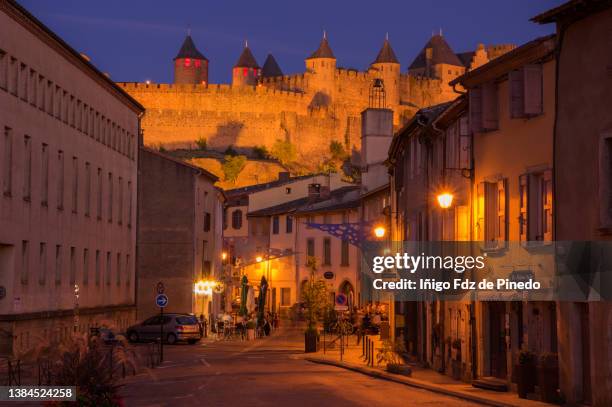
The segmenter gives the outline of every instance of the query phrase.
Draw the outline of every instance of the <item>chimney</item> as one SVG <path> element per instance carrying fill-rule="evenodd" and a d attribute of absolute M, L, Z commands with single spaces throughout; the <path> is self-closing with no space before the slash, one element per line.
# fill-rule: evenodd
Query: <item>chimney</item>
<path fill-rule="evenodd" d="M 281 181 L 286 181 L 290 180 L 290 172 L 284 171 L 278 173 L 278 180 Z"/>

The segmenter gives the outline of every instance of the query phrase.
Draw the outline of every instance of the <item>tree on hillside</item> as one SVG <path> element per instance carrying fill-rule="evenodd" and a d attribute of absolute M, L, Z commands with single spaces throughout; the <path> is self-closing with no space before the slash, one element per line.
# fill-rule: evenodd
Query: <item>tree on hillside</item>
<path fill-rule="evenodd" d="M 264 145 L 260 145 L 262 146 L 257 146 L 253 147 L 252 151 L 255 158 L 261 159 L 265 159 L 269 158 L 270 154 L 267 149 Z"/>
<path fill-rule="evenodd" d="M 240 173 L 244 168 L 247 160 L 246 156 L 242 155 L 226 155 L 224 158 L 224 162 L 222 166 L 223 171 L 224 175 L 224 180 L 234 183 L 238 177 Z"/>
<path fill-rule="evenodd" d="M 338 141 L 333 140 L 335 141 L 331 141 L 329 148 L 331 155 L 332 159 L 335 160 L 342 161 L 346 159 L 347 158 L 347 154 L 342 144 Z"/>
<path fill-rule="evenodd" d="M 278 139 L 274 144 L 271 149 L 270 154 L 273 158 L 277 159 L 281 164 L 286 165 L 296 161 L 297 157 L 297 150 L 295 146 L 290 141 Z"/>

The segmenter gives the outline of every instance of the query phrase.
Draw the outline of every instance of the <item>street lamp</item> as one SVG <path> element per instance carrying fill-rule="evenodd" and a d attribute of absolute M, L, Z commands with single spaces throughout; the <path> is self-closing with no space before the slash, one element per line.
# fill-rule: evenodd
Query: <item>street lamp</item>
<path fill-rule="evenodd" d="M 453 194 L 449 192 L 443 192 L 437 195 L 437 199 L 439 206 L 443 209 L 447 209 L 451 207 L 453 202 L 453 198 L 454 198 Z"/>
<path fill-rule="evenodd" d="M 222 260 L 226 260 L 227 258 L 227 252 L 223 251 L 221 254 L 221 256 Z"/>
<path fill-rule="evenodd" d="M 386 230 L 384 226 L 377 226 L 374 230 L 374 235 L 378 238 L 382 238 L 385 236 L 386 232 Z"/>
<path fill-rule="evenodd" d="M 262 262 L 263 258 L 262 256 L 257 256 L 255 260 L 256 260 L 257 264 L 258 263 Z"/>

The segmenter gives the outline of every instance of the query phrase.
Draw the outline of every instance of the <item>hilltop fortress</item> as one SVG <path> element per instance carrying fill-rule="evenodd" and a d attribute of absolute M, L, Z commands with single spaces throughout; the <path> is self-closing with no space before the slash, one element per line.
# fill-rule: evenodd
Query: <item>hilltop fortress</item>
<path fill-rule="evenodd" d="M 325 34 L 317 50 L 305 59 L 305 72 L 285 76 L 275 58 L 270 54 L 261 68 L 246 43 L 232 71 L 232 84 L 209 84 L 208 79 L 209 61 L 197 48 L 188 34 L 174 61 L 174 84 L 138 83 L 118 83 L 132 96 L 147 108 L 142 123 L 145 144 L 172 149 L 194 147 L 198 139 L 205 138 L 209 149 L 224 151 L 229 145 L 240 151 L 247 151 L 256 146 L 270 147 L 278 139 L 291 141 L 302 158 L 317 158 L 327 155 L 331 139 L 341 142 L 347 151 L 360 151 L 361 112 L 370 105 L 369 97 L 375 79 L 382 79 L 385 92 L 385 107 L 394 111 L 394 125 L 399 126 L 420 108 L 454 99 L 458 95 L 447 83 L 453 79 L 512 49 L 512 45 L 485 46 L 480 44 L 475 51 L 456 54 L 441 35 L 433 35 L 405 72 L 401 72 L 401 67 L 388 39 L 385 39 L 379 53 L 366 71 L 340 68 Z"/>

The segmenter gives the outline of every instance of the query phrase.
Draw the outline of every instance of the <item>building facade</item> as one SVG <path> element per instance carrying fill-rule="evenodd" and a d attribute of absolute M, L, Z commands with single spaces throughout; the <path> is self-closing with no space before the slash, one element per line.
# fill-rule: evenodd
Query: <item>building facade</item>
<path fill-rule="evenodd" d="M 204 170 L 150 149 L 141 148 L 139 170 L 143 176 L 139 185 L 138 222 L 137 303 L 138 320 L 145 319 L 160 311 L 155 302 L 158 282 L 162 282 L 169 300 L 166 311 L 208 316 L 219 312 L 222 304 L 222 290 L 195 290 L 195 285 L 200 281 L 220 281 L 222 274 L 222 207 L 225 197 L 214 185 L 218 178 Z"/>
<path fill-rule="evenodd" d="M 612 225 L 610 208 L 612 140 L 612 116 L 609 108 L 612 91 L 612 58 L 609 52 L 602 51 L 610 48 L 612 20 L 612 3 L 608 1 L 569 1 L 534 18 L 537 23 L 556 23 L 558 64 L 556 106 L 557 112 L 554 135 L 554 180 L 555 208 L 554 239 L 561 242 L 578 241 L 601 245 L 609 256 Z M 562 395 L 569 404 L 590 404 L 594 406 L 612 405 L 612 309 L 610 293 L 604 289 L 603 298 L 595 298 L 589 293 L 590 300 L 581 302 L 563 301 L 558 303 L 558 322 L 560 385 Z M 578 273 L 594 273 L 598 266 L 582 263 Z M 602 282 L 604 287 L 611 287 L 609 272 Z M 580 61 L 590 61 L 586 65 Z"/>
<path fill-rule="evenodd" d="M 74 332 L 88 332 L 88 328 L 106 322 L 121 330 L 135 320 L 136 202 L 138 148 L 142 107 L 84 58 L 14 1 L 1 1 L 0 7 L 0 153 L 2 194 L 0 198 L 0 320 L 1 327 L 0 346 L 2 354 L 20 354 L 44 339 L 58 342 Z"/>

